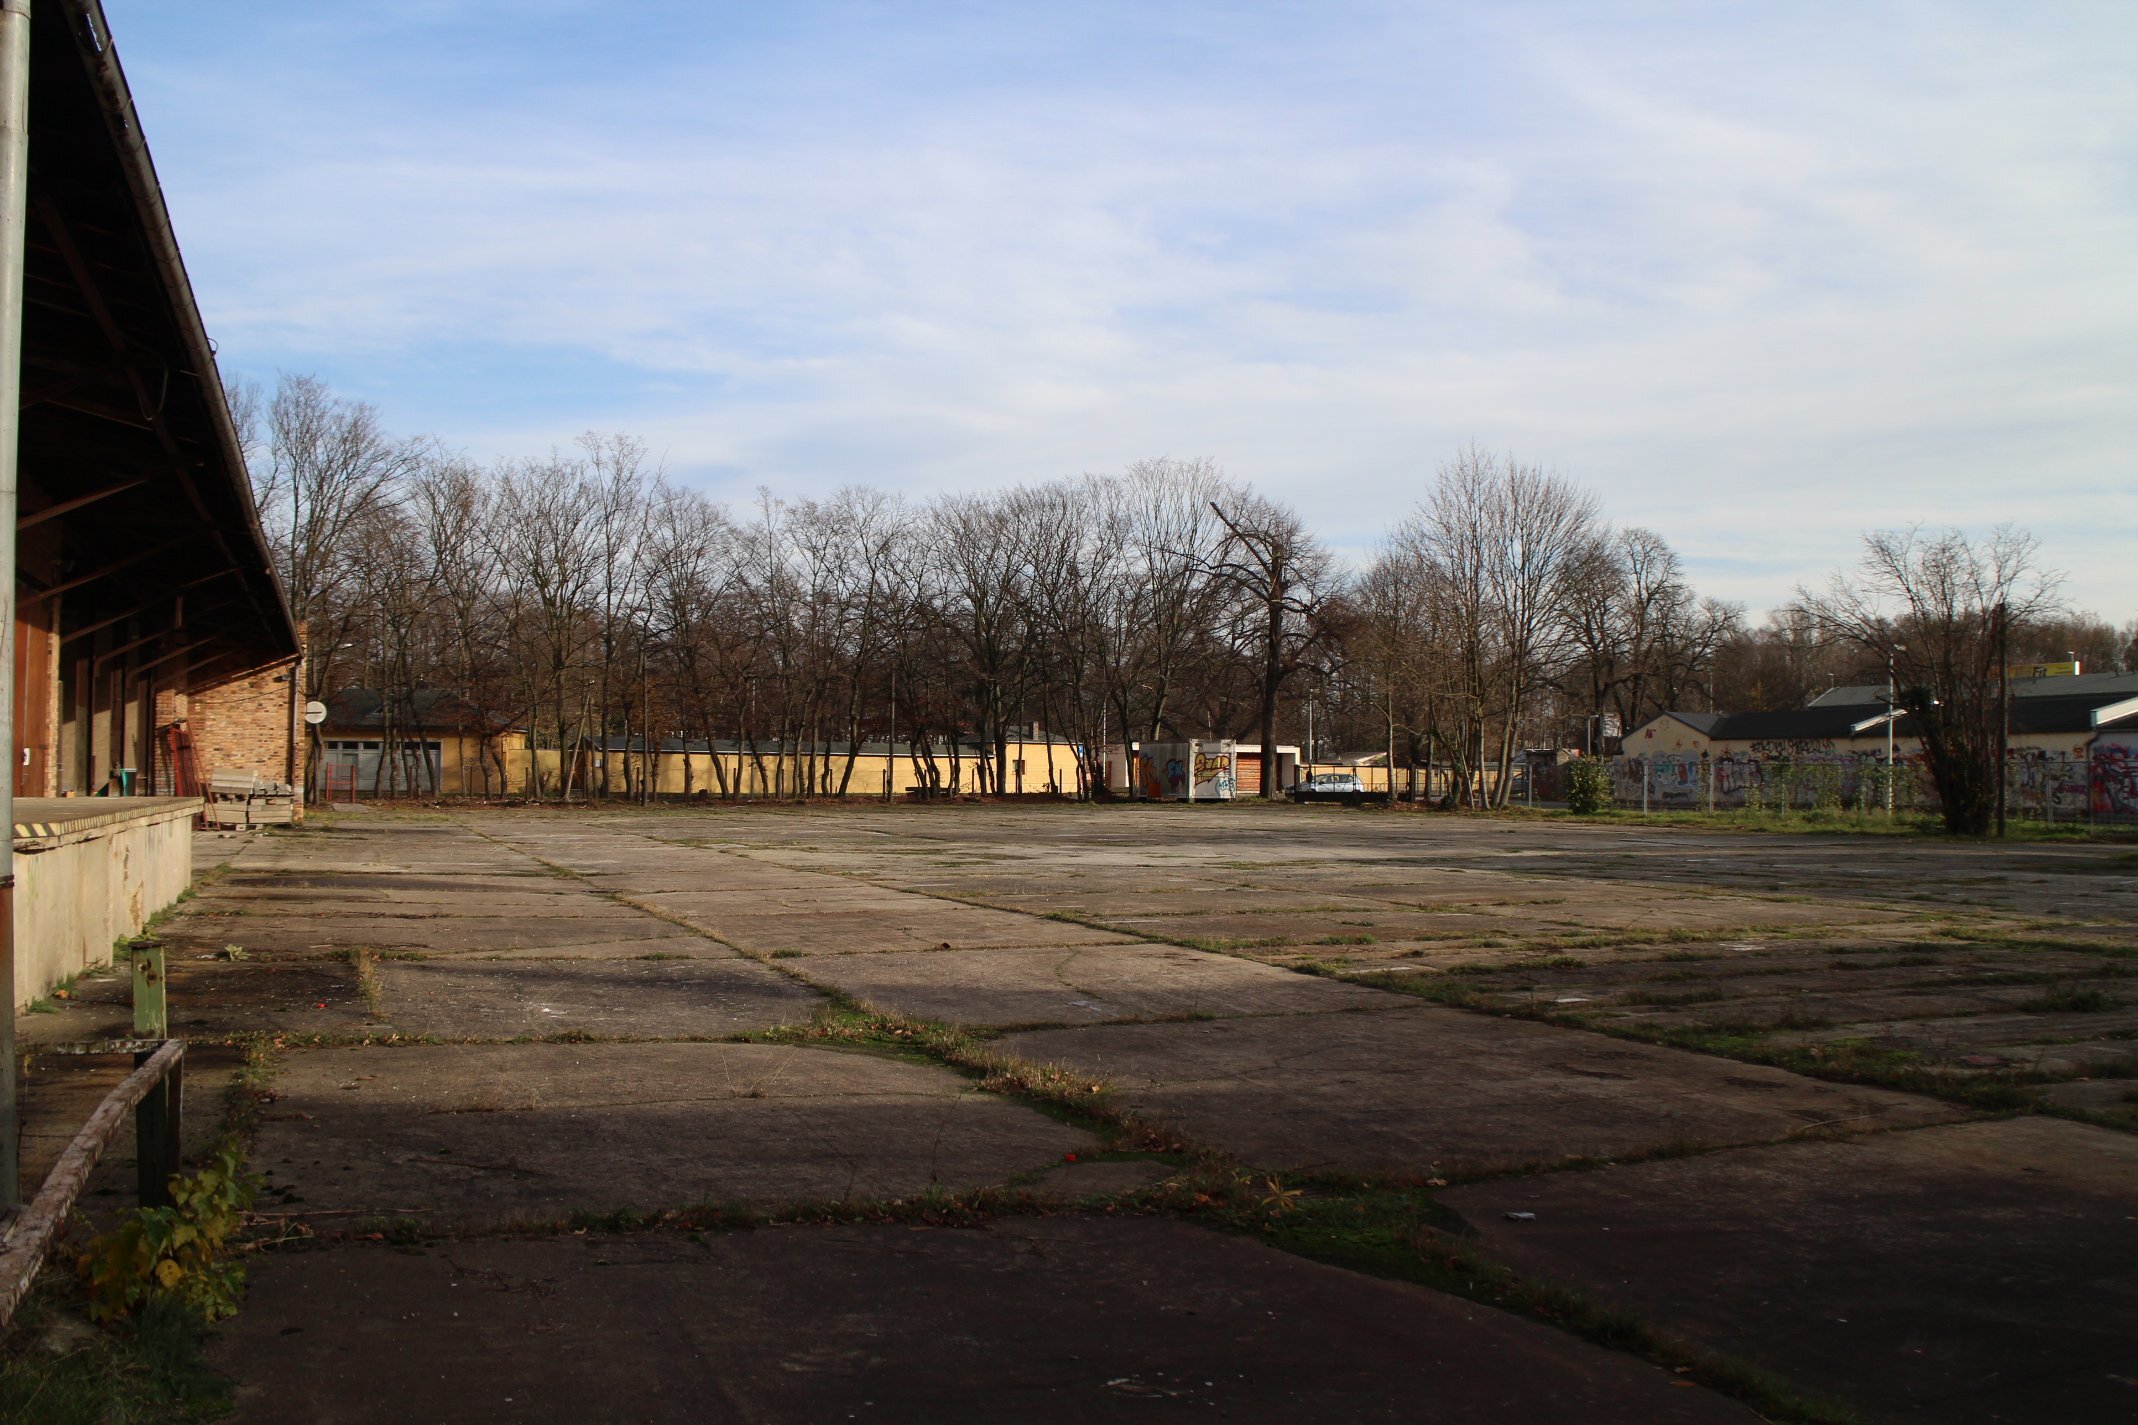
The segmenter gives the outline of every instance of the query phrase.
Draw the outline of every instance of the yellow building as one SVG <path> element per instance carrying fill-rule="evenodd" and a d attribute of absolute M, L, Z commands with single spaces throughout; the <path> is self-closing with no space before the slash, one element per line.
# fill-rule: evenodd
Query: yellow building
<path fill-rule="evenodd" d="M 572 781 L 574 792 L 636 797 L 647 782 L 658 797 L 892 797 L 975 794 L 994 785 L 993 746 L 972 741 L 916 747 L 906 743 L 866 742 L 787 746 L 768 741 L 751 746 L 731 740 L 686 743 L 673 739 L 660 742 L 650 757 L 641 740 L 616 738 L 587 743 L 577 757 Z M 1011 739 L 1000 787 L 1005 795 L 1076 795 L 1079 786 L 1077 746 L 1065 738 Z M 541 774 L 545 795 L 557 792 L 555 752 L 519 753 L 522 767 L 531 758 Z"/>
<path fill-rule="evenodd" d="M 317 795 L 327 801 L 448 797 L 638 797 L 647 782 L 657 798 L 839 796 L 868 798 L 973 794 L 993 783 L 993 747 L 970 740 L 918 748 L 906 743 L 827 743 L 808 748 L 761 742 L 662 740 L 649 757 L 642 739 L 586 739 L 567 756 L 443 690 L 422 689 L 394 706 L 374 690 L 348 689 L 327 699 L 328 717 L 319 729 Z M 1075 795 L 1078 790 L 1077 745 L 1062 737 L 1011 739 L 1002 787 L 1007 795 Z"/>

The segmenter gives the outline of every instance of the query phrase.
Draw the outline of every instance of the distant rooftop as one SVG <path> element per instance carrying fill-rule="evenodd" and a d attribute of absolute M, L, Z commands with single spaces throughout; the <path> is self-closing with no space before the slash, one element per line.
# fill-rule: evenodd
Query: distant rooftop
<path fill-rule="evenodd" d="M 2094 696 L 2105 702 L 2138 695 L 2138 672 L 2126 673 L 2092 673 L 2068 676 L 2014 679 L 2010 686 L 2014 698 Z M 1831 705 L 1886 705 L 1886 684 L 1835 687 L 1811 699 L 1807 706 L 1813 708 Z"/>

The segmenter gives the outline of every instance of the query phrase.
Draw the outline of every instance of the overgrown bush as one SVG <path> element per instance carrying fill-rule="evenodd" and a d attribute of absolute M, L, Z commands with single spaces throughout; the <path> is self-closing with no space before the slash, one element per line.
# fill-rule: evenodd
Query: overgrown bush
<path fill-rule="evenodd" d="M 214 1157 L 195 1174 L 171 1178 L 172 1206 L 138 1209 L 115 1229 L 92 1240 L 77 1266 L 89 1293 L 91 1317 L 107 1324 L 126 1316 L 154 1297 L 170 1296 L 210 1321 L 235 1314 L 244 1278 L 243 1266 L 224 1257 L 224 1246 L 240 1226 L 257 1193 L 260 1180 L 243 1168 L 241 1144 L 233 1137 L 225 1139 Z"/>
<path fill-rule="evenodd" d="M 1610 773 L 1606 764 L 1601 758 L 1581 757 L 1567 764 L 1562 778 L 1567 809 L 1577 814 L 1590 814 L 1607 809 L 1612 805 L 1613 797 Z"/>

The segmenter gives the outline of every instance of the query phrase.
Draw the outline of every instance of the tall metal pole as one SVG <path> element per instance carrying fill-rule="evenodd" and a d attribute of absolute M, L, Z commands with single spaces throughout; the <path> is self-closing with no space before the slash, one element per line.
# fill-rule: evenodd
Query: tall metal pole
<path fill-rule="evenodd" d="M 0 836 L 6 836 L 7 857 L 0 869 L 0 988 L 5 994 L 4 1013 L 0 1013 L 0 1213 L 20 1207 L 19 1158 L 20 1123 L 15 1032 L 16 958 L 14 939 L 13 787 L 15 730 L 13 726 L 18 448 L 20 431 L 23 306 L 28 158 L 28 93 L 31 32 L 30 0 L 0 0 L 0 750 L 9 765 L 0 776 Z"/>
<path fill-rule="evenodd" d="M 1895 750 L 1895 739 L 1894 730 L 1896 683 L 1894 651 L 1888 651 L 1888 683 L 1887 694 L 1888 716 L 1886 721 L 1885 796 L 1885 812 L 1889 819 L 1893 815 L 1894 807 L 1893 769 Z"/>
<path fill-rule="evenodd" d="M 2003 819 L 2005 815 L 2005 773 L 2009 772 L 2012 753 L 2012 674 L 2005 664 L 2012 654 L 2012 615 L 2000 599 L 1997 603 L 1997 835 L 2003 835 Z"/>

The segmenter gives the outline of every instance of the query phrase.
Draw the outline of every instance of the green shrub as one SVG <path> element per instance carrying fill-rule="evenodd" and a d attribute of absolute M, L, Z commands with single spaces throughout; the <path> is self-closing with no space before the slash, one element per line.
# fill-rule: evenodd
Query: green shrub
<path fill-rule="evenodd" d="M 89 1292 L 91 1317 L 106 1324 L 126 1316 L 152 1298 L 169 1295 L 210 1321 L 234 1314 L 245 1276 L 241 1264 L 223 1259 L 223 1247 L 240 1226 L 258 1191 L 259 1179 L 243 1169 L 241 1147 L 235 1138 L 226 1138 L 212 1160 L 195 1174 L 171 1178 L 172 1206 L 138 1209 L 118 1227 L 92 1240 L 77 1266 Z"/>
<path fill-rule="evenodd" d="M 1610 774 L 1606 764 L 1601 758 L 1581 757 L 1567 764 L 1564 770 L 1565 800 L 1569 811 L 1584 815 L 1607 809 L 1612 805 L 1613 797 Z"/>

